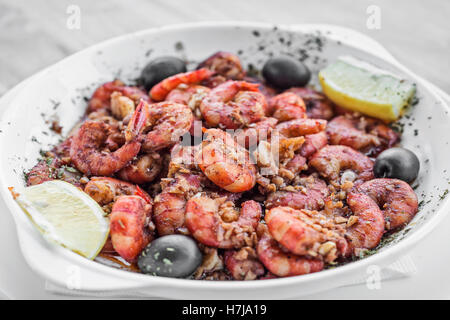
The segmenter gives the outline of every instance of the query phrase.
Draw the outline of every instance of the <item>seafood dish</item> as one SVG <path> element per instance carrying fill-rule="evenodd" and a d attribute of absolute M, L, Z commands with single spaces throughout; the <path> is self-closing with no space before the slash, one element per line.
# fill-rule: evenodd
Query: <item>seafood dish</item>
<path fill-rule="evenodd" d="M 56 181 L 63 181 L 94 200 L 105 225 L 93 254 L 85 256 L 110 266 L 147 275 L 202 280 L 262 280 L 303 275 L 341 266 L 375 253 L 385 237 L 405 227 L 419 211 L 418 198 L 411 185 L 419 174 L 419 160 L 413 152 L 401 147 L 401 134 L 393 125 L 413 98 L 414 86 L 405 88 L 402 81 L 395 90 L 406 95 L 390 104 L 389 115 L 386 107 L 374 112 L 375 105 L 358 96 L 351 104 L 338 99 L 354 89 L 329 85 L 337 71 L 348 72 L 349 66 L 328 67 L 318 75 L 323 89 L 310 83 L 311 73 L 302 62 L 287 56 L 271 57 L 259 73 L 247 72 L 236 53 L 218 51 L 189 71 L 184 60 L 171 56 L 155 58 L 145 67 L 136 83 L 126 83 L 116 78 L 97 87 L 87 102 L 85 116 L 60 143 L 42 153 L 42 158 L 25 175 L 27 187 L 47 186 Z M 365 77 L 354 70 L 355 77 Z M 394 78 L 388 85 L 394 88 Z"/>

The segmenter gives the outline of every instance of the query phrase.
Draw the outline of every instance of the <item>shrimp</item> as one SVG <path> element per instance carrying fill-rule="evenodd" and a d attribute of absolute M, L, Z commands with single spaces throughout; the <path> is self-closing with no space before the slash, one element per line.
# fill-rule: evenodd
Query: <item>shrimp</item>
<path fill-rule="evenodd" d="M 255 249 L 248 247 L 244 247 L 239 250 L 229 250 L 225 252 L 224 257 L 225 265 L 228 270 L 231 274 L 235 280 L 254 280 L 261 276 L 265 275 L 265 270 L 263 265 L 259 261 Z"/>
<path fill-rule="evenodd" d="M 203 80 L 209 78 L 214 73 L 206 68 L 202 68 L 197 70 L 189 72 L 176 74 L 163 80 L 151 88 L 150 94 L 151 98 L 156 101 L 160 101 L 164 100 L 171 91 L 175 89 L 182 84 L 194 84 L 199 83 Z"/>
<path fill-rule="evenodd" d="M 149 153 L 163 149 L 172 146 L 177 143 L 182 136 L 188 132 L 193 121 L 193 115 L 189 107 L 185 105 L 171 102 L 162 102 L 149 105 L 143 101 L 140 102 L 128 125 L 128 132 L 136 132 L 136 128 L 142 128 L 139 138 L 142 142 L 142 151 Z M 134 136 L 126 136 L 128 142 Z"/>
<path fill-rule="evenodd" d="M 95 175 L 106 176 L 110 176 L 124 167 L 138 154 L 142 144 L 133 137 L 141 130 L 137 128 L 129 132 L 131 139 L 119 148 L 112 152 L 107 143 L 113 140 L 110 139 L 111 131 L 111 127 L 104 122 L 86 121 L 73 136 L 70 151 L 71 160 L 78 170 L 89 176 Z M 118 145 L 113 144 L 114 148 Z"/>
<path fill-rule="evenodd" d="M 212 89 L 204 99 L 200 105 L 200 111 L 207 125 L 211 127 L 219 127 L 231 129 L 235 129 L 242 128 L 260 120 L 264 117 L 267 103 L 265 98 L 262 94 L 258 92 L 258 85 L 242 81 L 234 81 L 230 80 Z"/>
<path fill-rule="evenodd" d="M 282 135 L 286 137 L 297 137 L 311 134 L 315 134 L 325 130 L 327 124 L 327 120 L 317 119 L 295 119 L 290 121 L 282 122 L 276 126 L 276 130 Z"/>
<path fill-rule="evenodd" d="M 346 236 L 349 241 L 350 247 L 357 256 L 359 251 L 362 249 L 372 249 L 378 245 L 384 233 L 384 221 L 383 214 L 374 201 L 368 195 L 357 193 L 350 193 L 347 197 L 347 203 L 356 218 L 354 223 L 347 228 Z"/>
<path fill-rule="evenodd" d="M 271 132 L 275 127 L 278 122 L 276 118 L 268 117 L 267 118 L 263 118 L 259 121 L 248 125 L 248 127 L 243 129 L 239 129 L 234 132 L 234 136 L 237 142 L 242 146 L 246 148 L 252 147 L 259 143 L 259 141 L 266 140 L 270 137 Z"/>
<path fill-rule="evenodd" d="M 89 101 L 88 106 L 87 112 L 89 113 L 103 109 L 110 110 L 111 108 L 111 95 L 115 92 L 119 92 L 124 96 L 130 98 L 133 102 L 137 104 L 141 99 L 147 102 L 150 102 L 149 96 L 145 92 L 140 89 L 136 87 L 125 86 L 125 84 L 119 80 L 114 81 L 105 83 L 98 88 L 96 90 Z"/>
<path fill-rule="evenodd" d="M 88 194 L 92 198 L 101 206 L 109 205 L 115 202 L 117 198 L 123 195 L 135 195 L 139 196 L 151 204 L 151 199 L 149 195 L 138 186 L 130 183 L 113 178 L 105 177 L 92 177 L 85 187 L 84 192 Z"/>
<path fill-rule="evenodd" d="M 47 181 L 56 180 L 62 180 L 72 184 L 78 187 L 81 187 L 80 179 L 82 174 L 77 170 L 71 166 L 67 165 L 67 163 L 56 157 L 47 157 L 36 164 L 26 175 L 26 182 L 27 186 L 37 185 Z"/>
<path fill-rule="evenodd" d="M 418 211 L 418 200 L 414 191 L 409 184 L 401 180 L 385 178 L 378 179 L 374 179 L 361 184 L 357 189 L 359 193 L 365 194 L 374 200 L 378 205 L 380 207 L 386 222 L 386 230 L 392 230 L 401 227 L 409 223 Z"/>
<path fill-rule="evenodd" d="M 244 246 L 253 246 L 255 231 L 262 213 L 261 206 L 256 202 L 252 200 L 243 202 L 237 220 L 229 222 L 224 221 L 224 218 L 230 215 L 237 216 L 237 212 L 232 201 L 227 201 L 226 197 L 214 199 L 204 195 L 191 198 L 186 205 L 186 225 L 193 237 L 198 241 L 208 246 L 227 249 L 236 248 L 240 248 Z"/>
<path fill-rule="evenodd" d="M 328 144 L 328 139 L 327 134 L 323 131 L 315 134 L 310 134 L 305 136 L 305 141 L 301 148 L 299 153 L 303 156 L 303 157 L 308 158 L 318 151 L 319 150 L 324 147 Z"/>
<path fill-rule="evenodd" d="M 204 132 L 208 135 L 202 142 L 200 151 L 196 155 L 196 160 L 200 168 L 205 175 L 209 179 L 215 184 L 224 189 L 231 192 L 243 192 L 252 189 L 256 183 L 256 174 L 257 170 L 255 165 L 250 162 L 250 157 L 248 151 L 236 143 L 229 134 L 219 129 L 209 129 Z"/>
<path fill-rule="evenodd" d="M 273 274 L 280 277 L 285 277 L 301 275 L 321 271 L 324 267 L 324 263 L 322 260 L 309 258 L 310 257 L 300 256 L 284 251 L 275 239 L 274 240 L 266 230 L 257 243 L 257 250 L 258 258 L 269 271 Z"/>
<path fill-rule="evenodd" d="M 159 175 L 163 168 L 162 157 L 157 153 L 153 153 L 151 154 L 147 154 L 141 155 L 135 160 L 134 160 L 128 165 L 117 172 L 117 176 L 121 179 L 127 181 L 138 184 L 144 184 L 152 181 Z"/>
<path fill-rule="evenodd" d="M 323 208 L 325 203 L 325 198 L 329 196 L 330 192 L 326 183 L 315 175 L 313 175 L 306 177 L 302 177 L 297 180 L 294 187 L 296 191 L 277 191 L 269 194 L 264 205 L 269 209 L 280 206 L 286 206 L 297 209 L 319 210 Z"/>
<path fill-rule="evenodd" d="M 337 145 L 345 145 L 351 147 L 356 150 L 366 153 L 378 153 L 393 146 L 398 141 L 398 135 L 393 130 L 382 124 L 371 121 L 374 128 L 374 130 L 370 131 L 371 126 L 368 125 L 368 123 L 364 117 L 358 118 L 347 116 L 338 116 L 328 123 L 326 131 L 329 138 L 330 144 Z M 377 151 L 373 152 L 375 148 Z"/>
<path fill-rule="evenodd" d="M 306 118 L 306 107 L 304 101 L 300 97 L 295 94 L 291 92 L 286 92 L 275 96 L 268 101 L 269 109 L 274 111 L 272 116 L 277 119 L 281 122 L 296 119 Z"/>
<path fill-rule="evenodd" d="M 198 68 L 206 68 L 214 73 L 222 76 L 227 79 L 238 80 L 242 80 L 245 75 L 245 71 L 242 66 L 239 58 L 237 55 L 227 52 L 220 51 L 207 58 L 205 61 L 204 61 L 199 64 Z"/>
<path fill-rule="evenodd" d="M 130 262 L 135 261 L 137 257 L 152 239 L 152 236 L 148 227 L 151 216 L 152 205 L 139 196 L 120 196 L 114 203 L 110 217 L 110 232 L 112 244 L 115 250 L 121 257 Z"/>
<path fill-rule="evenodd" d="M 334 145 L 332 146 L 329 145 L 322 148 L 311 157 L 309 164 L 313 167 L 324 177 L 336 183 L 339 180 L 341 171 L 349 169 L 355 172 L 357 176 L 354 182 L 355 185 L 360 184 L 365 181 L 373 179 L 373 163 L 371 159 L 359 152 L 347 146 Z"/>
<path fill-rule="evenodd" d="M 172 90 L 167 96 L 165 100 L 168 101 L 188 105 L 194 113 L 199 107 L 201 102 L 207 95 L 210 91 L 210 88 L 204 86 L 198 85 L 188 85 L 184 86 L 180 85 L 175 89 Z"/>
<path fill-rule="evenodd" d="M 291 88 L 285 92 L 290 92 L 294 93 L 304 100 L 306 107 L 306 113 L 309 118 L 329 120 L 333 117 L 334 114 L 333 105 L 330 100 L 327 99 L 326 96 L 310 88 L 299 88 Z"/>

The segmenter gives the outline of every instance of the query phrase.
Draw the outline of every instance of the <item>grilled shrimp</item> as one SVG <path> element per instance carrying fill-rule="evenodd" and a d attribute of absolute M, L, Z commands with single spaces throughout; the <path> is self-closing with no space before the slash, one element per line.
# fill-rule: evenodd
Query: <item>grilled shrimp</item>
<path fill-rule="evenodd" d="M 269 110 L 273 110 L 272 117 L 276 118 L 281 122 L 296 119 L 306 118 L 306 107 L 304 101 L 300 97 L 295 94 L 291 92 L 287 92 L 280 94 L 273 97 L 268 101 L 269 106 Z"/>
<path fill-rule="evenodd" d="M 268 231 L 264 231 L 257 245 L 257 253 L 259 259 L 270 272 L 279 277 L 285 277 L 301 275 L 321 271 L 324 267 L 324 263 L 322 260 L 309 258 L 304 256 L 299 256 L 286 251 L 278 244 L 276 240 L 271 237 Z"/>
<path fill-rule="evenodd" d="M 327 145 L 328 143 L 328 139 L 327 134 L 323 131 L 315 134 L 310 134 L 305 136 L 305 141 L 301 148 L 299 153 L 303 156 L 303 157 L 308 158 L 314 154 L 316 152 Z"/>
<path fill-rule="evenodd" d="M 141 101 L 131 119 L 128 125 L 129 131 L 136 130 L 132 128 L 142 128 L 139 138 L 142 142 L 142 151 L 149 153 L 169 147 L 179 142 L 180 137 L 189 131 L 193 120 L 193 114 L 188 106 L 171 102 L 162 102 L 149 105 L 145 102 Z"/>
<path fill-rule="evenodd" d="M 179 85 L 184 84 L 188 85 L 201 83 L 199 82 L 210 77 L 214 73 L 206 68 L 202 68 L 197 70 L 189 72 L 176 74 L 163 80 L 157 84 L 151 89 L 150 94 L 151 98 L 156 101 L 160 101 L 164 100 L 170 92 L 178 87 Z"/>
<path fill-rule="evenodd" d="M 244 246 L 252 246 L 254 241 L 254 234 L 262 213 L 261 206 L 256 202 L 251 200 L 243 202 L 241 208 L 239 216 L 232 201 L 227 201 L 226 197 L 218 198 L 214 199 L 205 195 L 191 198 L 187 203 L 186 208 L 186 225 L 194 238 L 198 241 L 208 246 L 227 249 L 234 248 L 240 248 Z M 239 217 L 234 221 L 225 221 L 228 216 Z"/>
<path fill-rule="evenodd" d="M 319 174 L 333 182 L 339 182 L 340 175 L 341 171 L 348 169 L 352 170 L 357 176 L 354 185 L 359 184 L 365 181 L 373 179 L 373 163 L 371 159 L 359 152 L 347 146 L 334 145 L 332 146 L 329 145 L 322 148 L 311 157 L 309 164 L 317 170 Z"/>
<path fill-rule="evenodd" d="M 254 280 L 261 276 L 265 275 L 265 271 L 264 267 L 258 259 L 255 249 L 251 247 L 244 247 L 239 250 L 230 250 L 226 251 L 224 255 L 224 259 L 225 265 L 227 269 L 231 274 L 235 280 Z"/>
<path fill-rule="evenodd" d="M 156 153 L 152 153 L 139 156 L 128 165 L 120 170 L 117 174 L 118 177 L 123 180 L 138 184 L 144 184 L 153 181 L 159 174 L 163 168 L 162 158 L 160 154 Z"/>
<path fill-rule="evenodd" d="M 393 146 L 398 140 L 398 135 L 391 129 L 385 125 L 364 117 L 357 118 L 349 116 L 338 116 L 329 122 L 326 130 L 330 144 L 337 145 L 345 145 L 351 147 L 364 153 L 376 154 L 384 150 Z"/>
<path fill-rule="evenodd" d="M 202 101 L 200 108 L 201 113 L 207 125 L 211 127 L 218 127 L 232 129 L 242 128 L 260 120 L 264 117 L 267 103 L 265 98 L 262 94 L 258 92 L 258 85 L 242 81 L 234 81 L 230 80 L 212 89 L 206 97 Z"/>
<path fill-rule="evenodd" d="M 413 189 L 406 182 L 396 179 L 382 178 L 368 181 L 359 186 L 357 190 L 359 192 L 367 195 L 375 201 L 381 209 L 386 223 L 386 229 L 389 230 L 395 229 L 403 226 L 410 222 L 418 210 L 418 202 L 417 197 Z"/>
<path fill-rule="evenodd" d="M 130 98 L 136 105 L 141 99 L 145 101 L 150 102 L 149 96 L 145 92 L 140 89 L 136 87 L 125 86 L 125 84 L 119 80 L 114 80 L 116 81 L 109 82 L 102 85 L 98 88 L 96 90 L 89 101 L 88 106 L 87 112 L 89 113 L 103 109 L 110 110 L 111 108 L 111 96 L 115 91 L 126 97 Z"/>
<path fill-rule="evenodd" d="M 112 244 L 115 250 L 121 257 L 130 262 L 135 261 L 137 257 L 152 239 L 150 231 L 148 227 L 151 216 L 152 205 L 139 196 L 121 196 L 114 203 L 110 217 L 110 233 Z"/>
<path fill-rule="evenodd" d="M 199 107 L 201 102 L 207 95 L 210 91 L 210 88 L 204 86 L 198 85 L 181 85 L 174 89 L 167 95 L 165 100 L 168 101 L 183 104 L 189 106 L 194 113 Z"/>
<path fill-rule="evenodd" d="M 350 248 L 357 256 L 360 249 L 372 249 L 378 245 L 384 233 L 384 223 L 383 214 L 374 201 L 369 196 L 358 193 L 352 193 L 347 196 L 347 202 L 354 215 L 356 222 L 347 228 L 346 236 L 349 241 Z"/>
<path fill-rule="evenodd" d="M 222 76 L 226 79 L 238 80 L 242 80 L 245 75 L 245 71 L 242 66 L 239 58 L 237 55 L 227 52 L 219 51 L 209 57 L 204 61 L 199 64 L 198 68 L 206 68 L 211 71 L 218 75 Z"/>
<path fill-rule="evenodd" d="M 270 209 L 279 206 L 286 206 L 297 209 L 319 210 L 323 208 L 325 199 L 329 196 L 329 190 L 326 183 L 315 175 L 310 175 L 312 176 L 299 178 L 295 183 L 295 187 L 296 191 L 277 191 L 268 195 L 265 204 L 266 208 Z"/>
<path fill-rule="evenodd" d="M 242 146 L 249 148 L 257 144 L 262 140 L 266 140 L 269 138 L 272 131 L 275 127 L 278 122 L 276 118 L 268 117 L 267 118 L 263 118 L 259 121 L 251 124 L 246 128 L 242 129 L 239 129 L 234 132 L 234 136 L 237 142 Z"/>
<path fill-rule="evenodd" d="M 305 102 L 307 115 L 309 118 L 320 119 L 328 120 L 332 118 L 334 114 L 333 105 L 330 100 L 327 99 L 326 96 L 310 88 L 291 88 L 285 92 L 290 92 L 294 93 L 300 97 Z"/>
<path fill-rule="evenodd" d="M 130 140 L 120 147 L 117 144 L 111 137 L 111 126 L 103 122 L 86 121 L 73 136 L 71 145 L 70 154 L 72 161 L 78 170 L 89 176 L 93 175 L 110 176 L 124 167 L 138 154 L 142 144 L 135 138 L 141 129 L 138 126 L 129 132 Z M 111 149 L 117 149 L 112 152 Z"/>
<path fill-rule="evenodd" d="M 296 137 L 318 133 L 322 131 L 326 128 L 327 121 L 319 119 L 296 119 L 284 122 L 277 125 L 276 130 L 282 135 L 286 137 Z"/>
<path fill-rule="evenodd" d="M 208 135 L 202 142 L 200 152 L 197 153 L 196 158 L 198 165 L 203 172 L 213 183 L 226 190 L 232 192 L 242 192 L 252 189 L 256 183 L 256 166 L 251 163 L 248 151 L 236 143 L 229 134 L 219 129 L 209 129 L 204 132 Z"/>
<path fill-rule="evenodd" d="M 65 181 L 74 185 L 81 188 L 80 177 L 81 179 L 81 173 L 77 170 L 67 165 L 65 162 L 58 158 L 54 157 L 50 157 L 40 161 L 28 172 L 26 176 L 26 180 L 27 186 L 30 186 L 40 184 L 44 182 L 58 179 Z"/>

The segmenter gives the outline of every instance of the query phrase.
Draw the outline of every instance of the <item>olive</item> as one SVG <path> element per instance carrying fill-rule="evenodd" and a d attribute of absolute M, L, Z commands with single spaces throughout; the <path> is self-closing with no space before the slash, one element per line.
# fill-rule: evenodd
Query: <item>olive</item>
<path fill-rule="evenodd" d="M 141 253 L 138 259 L 138 267 L 143 273 L 166 277 L 173 277 L 180 278 L 189 276 L 198 268 L 202 261 L 202 255 L 195 241 L 190 237 L 182 235 L 168 235 L 156 239 L 149 244 Z"/>
<path fill-rule="evenodd" d="M 394 178 L 402 180 L 406 182 L 411 182 L 415 180 L 418 175 L 420 167 L 420 163 L 418 157 L 410 150 L 398 147 L 388 149 L 382 152 L 377 158 L 374 165 L 374 175 L 378 178 Z"/>
<path fill-rule="evenodd" d="M 300 87 L 304 86 L 309 82 L 311 75 L 309 70 L 306 65 L 299 61 L 289 57 L 276 57 L 268 60 L 265 64 L 263 68 L 262 73 L 266 81 L 273 86 L 282 89 L 287 89 L 293 87 Z"/>
<path fill-rule="evenodd" d="M 168 56 L 163 56 L 165 57 L 160 57 L 153 60 L 144 67 L 141 74 L 141 81 L 145 88 L 149 90 L 156 84 L 170 76 L 187 71 L 185 62 L 179 58 Z"/>

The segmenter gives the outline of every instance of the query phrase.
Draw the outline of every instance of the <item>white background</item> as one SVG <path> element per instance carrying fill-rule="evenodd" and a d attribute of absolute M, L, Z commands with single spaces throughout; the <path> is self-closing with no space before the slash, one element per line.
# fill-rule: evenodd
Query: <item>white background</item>
<path fill-rule="evenodd" d="M 346 26 L 367 34 L 380 42 L 402 63 L 421 76 L 440 87 L 446 92 L 450 92 L 450 18 L 450 1 L 441 0 L 351 1 L 347 0 L 331 1 L 293 1 L 229 0 L 177 1 L 173 0 L 155 1 L 104 1 L 56 0 L 48 1 L 0 0 L 0 95 L 28 76 L 70 54 L 95 43 L 122 34 L 150 27 L 185 22 L 213 20 L 246 20 L 288 24 L 307 23 L 326 23 Z M 364 285 L 342 288 L 315 295 L 307 298 L 450 298 L 450 278 L 447 270 L 450 263 L 450 251 L 447 245 L 450 241 L 450 217 L 413 250 L 411 255 L 418 269 L 418 274 L 408 278 L 381 283 L 381 290 L 370 290 Z M 44 291 L 44 281 L 29 269 L 20 253 L 14 225 L 4 205 L 0 201 L 0 298 L 3 293 L 12 298 L 60 298 Z M 81 30 L 66 29 L 66 8 L 73 3 L 81 8 Z M 366 11 L 369 5 L 378 5 L 381 11 L 381 29 L 369 30 L 366 25 L 368 15 Z"/>

